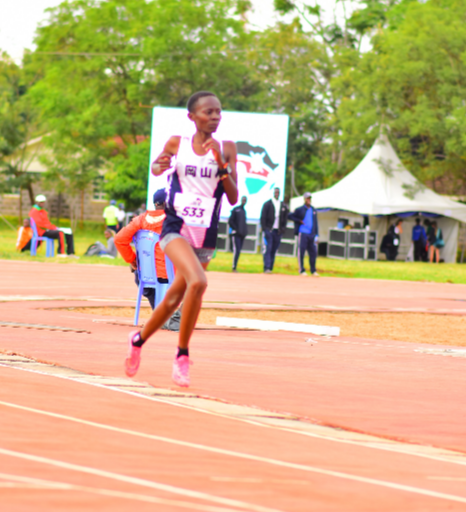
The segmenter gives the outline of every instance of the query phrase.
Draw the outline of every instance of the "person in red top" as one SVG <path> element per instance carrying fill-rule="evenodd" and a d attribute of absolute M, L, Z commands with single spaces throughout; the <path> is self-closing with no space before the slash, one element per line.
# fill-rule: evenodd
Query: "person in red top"
<path fill-rule="evenodd" d="M 31 227 L 30 228 L 30 223 L 29 218 L 23 220 L 23 226 L 18 229 L 18 234 L 16 246 L 16 250 L 23 252 L 30 250 L 31 246 L 31 240 L 33 235 L 33 231 Z"/>
<path fill-rule="evenodd" d="M 70 256 L 74 256 L 74 239 L 70 229 L 66 229 L 67 232 L 62 231 L 50 222 L 47 211 L 44 209 L 46 198 L 44 195 L 38 195 L 35 199 L 36 202 L 31 209 L 28 216 L 33 219 L 36 225 L 38 235 L 41 236 L 53 239 L 57 239 L 59 244 L 58 255 L 61 256 L 65 256 L 64 242 L 66 239 L 67 255 Z"/>
<path fill-rule="evenodd" d="M 164 189 L 160 189 L 154 193 L 153 199 L 155 210 L 148 210 L 142 214 L 136 217 L 125 227 L 120 230 L 114 238 L 115 246 L 125 261 L 131 265 L 132 271 L 137 269 L 136 254 L 130 245 L 135 234 L 140 230 L 150 230 L 160 235 L 165 217 L 164 207 L 165 208 L 166 193 Z M 155 255 L 157 276 L 160 283 L 168 283 L 165 261 L 165 256 L 158 243 L 155 245 Z M 143 294 L 149 301 L 153 310 L 155 302 L 155 289 L 151 288 L 144 288 Z M 139 285 L 138 278 L 136 272 L 136 284 Z"/>

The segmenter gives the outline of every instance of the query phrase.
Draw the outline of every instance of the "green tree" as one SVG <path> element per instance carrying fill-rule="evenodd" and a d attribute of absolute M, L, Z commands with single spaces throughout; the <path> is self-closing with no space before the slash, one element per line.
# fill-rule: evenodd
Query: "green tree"
<path fill-rule="evenodd" d="M 37 178 L 33 173 L 28 172 L 31 163 L 37 155 L 36 149 L 30 147 L 31 140 L 37 136 L 37 115 L 26 93 L 29 85 L 21 68 L 14 63 L 6 53 L 0 53 L 0 173 L 4 176 L 0 184 L 0 190 L 6 191 L 19 190 L 18 213 L 20 220 L 22 219 L 22 190 L 27 190 L 31 204 L 34 204 L 34 196 L 33 185 Z"/>
<path fill-rule="evenodd" d="M 183 106 L 193 91 L 212 88 L 224 101 L 224 108 L 245 109 L 258 86 L 252 79 L 243 54 L 250 36 L 244 30 L 243 12 L 248 7 L 247 2 L 232 0 L 106 0 L 73 0 L 51 10 L 48 24 L 38 29 L 36 39 L 37 49 L 27 66 L 29 73 L 42 76 L 30 93 L 43 115 L 43 121 L 53 135 L 48 141 L 54 153 L 69 156 L 53 167 L 53 173 L 62 172 L 68 176 L 76 176 L 75 161 L 87 156 L 82 176 L 87 176 L 89 184 L 93 178 L 90 165 L 94 162 L 93 172 L 102 166 L 102 160 L 109 161 L 116 159 L 110 179 L 109 190 L 125 190 L 124 183 L 117 183 L 119 170 L 135 178 L 140 169 L 139 149 L 128 149 L 150 133 L 151 113 L 148 105 Z M 147 165 L 138 181 L 135 198 L 145 193 Z M 138 167 L 130 170 L 133 163 Z"/>
<path fill-rule="evenodd" d="M 111 161 L 111 169 L 107 172 L 105 177 L 107 182 L 105 188 L 111 197 L 115 197 L 124 201 L 126 208 L 136 208 L 146 201 L 148 181 L 148 167 L 150 151 L 150 139 L 147 139 L 137 144 L 130 145 L 127 150 L 127 155 L 119 154 Z"/>
<path fill-rule="evenodd" d="M 367 44 L 371 36 L 389 24 L 389 16 L 396 8 L 400 17 L 400 6 L 409 0 L 366 0 L 359 2 L 359 8 L 354 9 L 353 2 L 341 0 L 343 17 L 330 19 L 323 7 L 323 3 L 295 0 L 275 0 L 275 9 L 285 16 L 295 12 L 297 17 L 291 24 L 299 23 L 302 27 L 302 39 L 307 41 L 309 45 L 320 46 L 319 56 L 314 59 L 309 58 L 301 73 L 299 82 L 302 87 L 312 91 L 314 100 L 307 102 L 307 111 L 303 108 L 303 117 L 309 124 L 297 123 L 301 131 L 295 142 L 292 129 L 290 139 L 290 151 L 292 156 L 295 144 L 298 148 L 303 147 L 303 141 L 307 141 L 307 148 L 312 147 L 312 151 L 301 152 L 300 161 L 296 168 L 298 187 L 302 193 L 304 189 L 317 190 L 331 185 L 351 170 L 354 160 L 349 158 L 340 114 L 342 102 L 351 97 L 358 86 L 354 80 L 354 70 L 358 69 L 363 55 L 361 48 L 365 39 Z"/>
<path fill-rule="evenodd" d="M 444 192 L 457 193 L 466 188 L 466 152 L 465 123 L 466 106 L 466 0 L 432 0 L 425 3 L 411 2 L 404 6 L 403 18 L 399 16 L 399 11 L 395 11 L 394 23 L 373 38 L 373 50 L 364 55 L 358 67 L 352 74 L 352 95 L 343 101 L 340 109 L 341 125 L 344 133 L 343 141 L 355 160 L 360 155 L 361 141 L 371 142 L 383 123 L 390 128 L 391 138 L 408 168 L 414 171 L 417 177 L 434 188 Z"/>

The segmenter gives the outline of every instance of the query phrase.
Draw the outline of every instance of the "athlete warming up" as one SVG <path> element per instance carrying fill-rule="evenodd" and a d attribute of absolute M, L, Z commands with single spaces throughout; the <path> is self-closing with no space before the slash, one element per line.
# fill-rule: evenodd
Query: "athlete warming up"
<path fill-rule="evenodd" d="M 180 386 L 189 387 L 189 342 L 198 317 L 207 283 L 205 270 L 213 254 L 216 245 L 219 215 L 222 197 L 225 192 L 230 204 L 235 205 L 238 199 L 236 165 L 236 147 L 234 142 L 228 141 L 219 142 L 212 137 L 221 120 L 221 103 L 215 94 L 203 91 L 192 94 L 187 104 L 188 118 L 195 123 L 196 131 L 193 137 L 172 136 L 165 145 L 163 151 L 152 164 L 152 173 L 158 176 L 170 169 L 165 219 L 162 230 L 160 246 L 176 268 L 175 277 L 164 298 L 140 332 L 134 331 L 129 334 L 129 355 L 125 362 L 126 374 L 134 377 L 140 364 L 141 347 L 171 316 L 183 299 L 183 312 L 180 325 L 178 350 L 173 365 L 172 379 Z"/>

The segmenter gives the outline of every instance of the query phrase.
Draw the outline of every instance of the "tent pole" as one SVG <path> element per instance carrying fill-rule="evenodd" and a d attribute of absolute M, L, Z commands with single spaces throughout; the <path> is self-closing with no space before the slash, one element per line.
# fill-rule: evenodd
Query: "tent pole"
<path fill-rule="evenodd" d="M 462 246 L 462 249 L 460 261 L 461 264 L 464 263 L 464 257 L 466 242 L 466 232 L 462 234 L 464 234 Z M 462 227 L 465 228 L 466 226 L 464 223 Z M 465 231 L 465 229 L 462 230 Z"/>

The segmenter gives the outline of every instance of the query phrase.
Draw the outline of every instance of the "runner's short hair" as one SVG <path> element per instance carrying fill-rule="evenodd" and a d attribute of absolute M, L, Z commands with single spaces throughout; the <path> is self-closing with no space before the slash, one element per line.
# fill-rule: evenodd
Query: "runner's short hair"
<path fill-rule="evenodd" d="M 207 91 L 200 91 L 195 93 L 188 99 L 187 106 L 187 110 L 192 113 L 194 112 L 196 104 L 200 98 L 210 96 L 218 97 L 214 93 Z"/>

